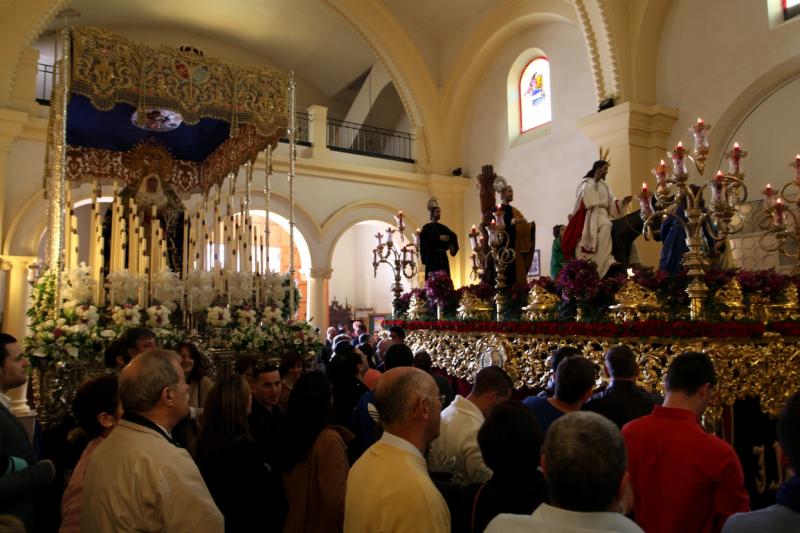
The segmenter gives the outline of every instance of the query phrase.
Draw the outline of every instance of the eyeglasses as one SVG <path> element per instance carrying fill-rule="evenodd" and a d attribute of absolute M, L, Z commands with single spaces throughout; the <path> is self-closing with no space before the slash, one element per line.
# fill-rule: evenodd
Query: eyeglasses
<path fill-rule="evenodd" d="M 443 406 L 446 401 L 446 395 L 442 394 L 439 395 L 433 396 L 426 398 L 429 399 L 433 399 L 438 398 Z"/>

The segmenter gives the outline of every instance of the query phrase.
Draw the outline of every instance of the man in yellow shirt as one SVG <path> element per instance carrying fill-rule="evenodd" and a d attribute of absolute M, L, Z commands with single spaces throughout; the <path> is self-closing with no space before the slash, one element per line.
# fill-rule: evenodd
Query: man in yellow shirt
<path fill-rule="evenodd" d="M 400 533 L 407 532 L 450 533 L 450 515 L 444 499 L 429 477 L 423 453 L 439 433 L 440 413 L 442 406 L 438 388 L 430 375 L 412 366 L 389 369 L 381 378 L 376 389 L 376 403 L 384 431 L 382 438 L 365 452 L 350 470 L 347 480 L 344 533 Z"/>

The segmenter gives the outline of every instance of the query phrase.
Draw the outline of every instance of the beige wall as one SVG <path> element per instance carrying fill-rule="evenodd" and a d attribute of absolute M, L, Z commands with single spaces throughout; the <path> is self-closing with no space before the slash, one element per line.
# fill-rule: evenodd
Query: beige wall
<path fill-rule="evenodd" d="M 468 110 L 461 152 L 465 173 L 473 177 L 464 205 L 464 223 L 467 228 L 479 222 L 480 210 L 474 176 L 480 173 L 481 164 L 492 164 L 498 174 L 504 176 L 515 189 L 515 206 L 537 224 L 536 247 L 541 250 L 541 263 L 544 272 L 548 272 L 552 240 L 552 227 L 556 224 L 566 224 L 568 214 L 572 211 L 577 183 L 598 156 L 593 143 L 577 130 L 576 120 L 594 112 L 596 108 L 589 61 L 579 28 L 567 23 L 551 23 L 520 33 L 502 50 L 485 75 Z M 541 48 L 551 61 L 553 118 L 549 134 L 530 142 L 509 146 L 507 123 L 506 77 L 512 64 L 521 53 L 532 47 Z"/>

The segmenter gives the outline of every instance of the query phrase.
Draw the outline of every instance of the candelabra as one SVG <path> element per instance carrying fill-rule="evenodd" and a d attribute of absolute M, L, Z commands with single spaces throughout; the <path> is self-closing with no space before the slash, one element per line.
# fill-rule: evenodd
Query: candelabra
<path fill-rule="evenodd" d="M 672 175 L 667 175 L 667 165 L 663 160 L 652 170 L 657 182 L 654 205 L 645 181 L 639 198 L 642 216 L 645 221 L 644 234 L 647 239 L 653 222 L 672 216 L 685 230 L 688 249 L 681 262 L 687 270 L 689 281 L 686 291 L 690 299 L 690 315 L 693 320 L 700 319 L 703 313 L 703 302 L 709 290 L 704 280 L 705 272 L 709 262 L 702 243 L 706 236 L 716 242 L 742 229 L 740 222 L 735 224 L 733 220 L 736 210 L 747 198 L 747 189 L 743 182 L 742 159 L 747 155 L 737 143 L 725 155 L 729 163 L 728 173 L 718 171 L 714 177 L 702 185 L 690 185 L 686 161 L 687 157 L 693 162 L 698 173 L 702 176 L 705 169 L 705 162 L 709 149 L 708 137 L 711 126 L 700 119 L 689 130 L 694 136 L 694 146 L 692 155 L 688 155 L 681 142 L 668 155 L 672 164 Z M 711 209 L 706 208 L 703 196 L 706 188 L 711 188 Z"/>
<path fill-rule="evenodd" d="M 756 212 L 755 219 L 757 225 L 768 233 L 761 236 L 759 240 L 760 247 L 766 251 L 776 251 L 796 261 L 792 274 L 796 275 L 800 274 L 800 266 L 797 262 L 800 258 L 800 203 L 800 153 L 789 166 L 795 171 L 793 180 L 783 185 L 778 192 L 768 183 L 762 191 L 764 198 L 762 209 Z M 775 242 L 771 243 L 766 239 L 770 235 L 774 236 Z"/>
<path fill-rule="evenodd" d="M 373 268 L 374 276 L 377 276 L 377 268 L 382 262 L 393 268 L 394 282 L 391 289 L 393 293 L 392 314 L 396 318 L 402 289 L 401 278 L 411 279 L 417 274 L 418 268 L 417 264 L 419 244 L 419 231 L 414 235 L 415 244 L 405 243 L 403 231 L 405 229 L 403 212 L 399 211 L 395 218 L 397 222 L 397 229 L 388 226 L 384 234 L 379 232 L 375 236 L 378 245 L 373 250 Z M 393 237 L 395 232 L 399 234 L 400 245 L 395 244 Z"/>
<path fill-rule="evenodd" d="M 515 250 L 509 246 L 510 242 L 510 237 L 506 229 L 501 209 L 499 205 L 490 223 L 485 225 L 485 230 L 488 237 L 488 243 L 485 235 L 478 232 L 477 228 L 473 225 L 469 235 L 470 243 L 473 251 L 471 256 L 472 260 L 472 270 L 471 275 L 473 279 L 478 279 L 485 271 L 489 257 L 491 257 L 495 270 L 495 304 L 498 321 L 503 319 L 507 302 L 505 268 L 514 261 L 516 254 Z"/>

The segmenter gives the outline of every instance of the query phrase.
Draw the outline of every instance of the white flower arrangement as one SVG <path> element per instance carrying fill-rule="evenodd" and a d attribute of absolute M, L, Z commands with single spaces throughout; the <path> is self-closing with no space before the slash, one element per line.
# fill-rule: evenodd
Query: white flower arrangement
<path fill-rule="evenodd" d="M 226 276 L 227 284 L 227 290 L 229 301 L 232 305 L 240 305 L 251 299 L 253 295 L 253 288 L 254 274 L 247 272 L 228 272 Z"/>
<path fill-rule="evenodd" d="M 147 318 L 146 325 L 153 328 L 162 328 L 169 327 L 170 324 L 169 317 L 172 311 L 164 305 L 154 305 L 146 309 Z"/>
<path fill-rule="evenodd" d="M 64 304 L 62 311 L 68 322 L 75 322 L 75 325 L 80 325 L 88 329 L 94 328 L 98 323 L 100 318 L 98 310 L 95 305 L 86 304 L 74 305 L 73 301 L 71 300 Z"/>
<path fill-rule="evenodd" d="M 139 326 L 141 322 L 141 307 L 136 304 L 125 304 L 121 306 L 115 306 L 112 310 L 112 321 L 117 328 L 122 329 Z"/>
<path fill-rule="evenodd" d="M 273 324 L 285 322 L 284 321 L 281 311 L 277 308 L 267 307 L 263 311 L 262 316 L 262 320 L 265 327 Z"/>
<path fill-rule="evenodd" d="M 264 299 L 264 304 L 268 307 L 282 309 L 284 305 L 284 301 L 286 290 L 283 283 L 288 275 L 272 272 L 264 275 L 262 280 Z"/>
<path fill-rule="evenodd" d="M 166 268 L 155 274 L 151 280 L 151 284 L 154 298 L 172 311 L 176 309 L 182 295 L 182 288 L 181 281 L 178 274 Z"/>
<path fill-rule="evenodd" d="M 209 271 L 195 269 L 188 274 L 186 282 L 187 292 L 187 304 L 190 311 L 193 312 L 199 310 L 206 309 L 212 305 L 217 296 L 216 291 L 213 286 L 213 273 Z"/>
<path fill-rule="evenodd" d="M 244 307 L 236 310 L 237 322 L 237 327 L 244 328 L 251 328 L 257 326 L 257 314 L 256 310 L 249 307 Z"/>
<path fill-rule="evenodd" d="M 208 307 L 207 316 L 207 321 L 209 325 L 216 327 L 225 327 L 230 324 L 232 318 L 229 308 L 217 306 Z"/>
<path fill-rule="evenodd" d="M 109 289 L 109 305 L 113 306 L 118 303 L 124 304 L 133 302 L 137 300 L 139 289 L 144 285 L 144 279 L 126 270 L 110 273 L 107 277 L 106 287 Z"/>
<path fill-rule="evenodd" d="M 85 262 L 81 262 L 78 266 L 66 272 L 65 281 L 62 296 L 68 306 L 76 306 L 81 304 L 92 303 L 93 299 L 93 288 L 97 285 L 97 281 L 92 278 L 91 268 Z"/>

